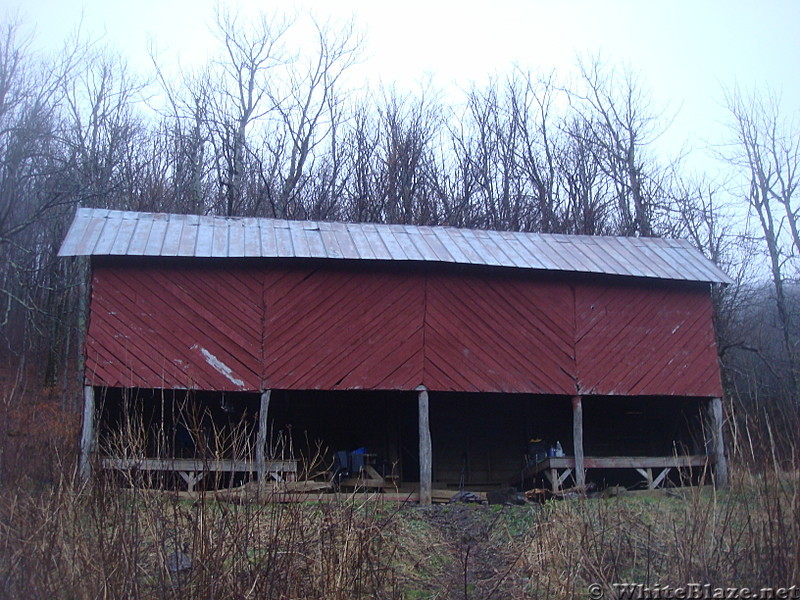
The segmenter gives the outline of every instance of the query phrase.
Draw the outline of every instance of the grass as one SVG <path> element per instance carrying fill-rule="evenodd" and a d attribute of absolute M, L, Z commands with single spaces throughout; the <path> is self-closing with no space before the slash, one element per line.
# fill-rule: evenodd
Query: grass
<path fill-rule="evenodd" d="M 731 486 L 723 491 L 707 487 L 683 488 L 655 494 L 633 493 L 613 498 L 557 501 L 533 507 L 436 506 L 431 508 L 365 501 L 357 494 L 329 503 L 275 504 L 253 495 L 237 502 L 219 501 L 212 492 L 191 501 L 172 493 L 147 491 L 130 485 L 126 488 L 99 480 L 86 487 L 64 473 L 71 473 L 76 458 L 64 450 L 75 437 L 64 434 L 62 447 L 47 439 L 32 466 L 18 458 L 30 455 L 21 436 L 6 436 L 18 446 L 5 447 L 0 482 L 0 597 L 51 600 L 88 600 L 98 598 L 137 600 L 349 599 L 368 598 L 404 600 L 518 598 L 566 599 L 588 597 L 589 584 L 599 584 L 611 598 L 614 583 L 628 582 L 655 585 L 709 584 L 715 587 L 789 586 L 800 583 L 800 472 L 795 461 L 766 460 L 731 470 Z M 191 558 L 192 568 L 176 573 L 166 568 L 176 550 Z"/>
<path fill-rule="evenodd" d="M 758 476 L 735 470 L 731 488 L 719 491 L 709 487 L 684 488 L 678 493 L 653 497 L 633 495 L 597 501 L 551 503 L 535 529 L 526 557 L 531 596 L 544 598 L 580 596 L 593 582 L 602 585 L 610 597 L 613 583 L 629 582 L 678 586 L 693 582 L 707 583 L 717 587 L 734 586 L 756 588 L 773 585 L 790 586 L 800 580 L 800 508 L 797 471 L 767 470 Z"/>
<path fill-rule="evenodd" d="M 631 494 L 609 499 L 551 501 L 536 511 L 526 507 L 421 507 L 361 501 L 358 496 L 328 504 L 224 503 L 212 499 L 188 501 L 173 494 L 104 486 L 82 487 L 67 479 L 43 489 L 17 486 L 0 490 L 0 597 L 50 600 L 104 598 L 152 599 L 331 598 L 583 598 L 590 583 L 599 583 L 610 591 L 614 582 L 679 585 L 697 582 L 720 586 L 788 586 L 800 582 L 800 506 L 797 471 L 768 470 L 756 475 L 734 470 L 730 489 L 690 488 L 654 495 Z M 192 570 L 174 574 L 165 567 L 168 557 L 178 549 L 192 558 Z"/>

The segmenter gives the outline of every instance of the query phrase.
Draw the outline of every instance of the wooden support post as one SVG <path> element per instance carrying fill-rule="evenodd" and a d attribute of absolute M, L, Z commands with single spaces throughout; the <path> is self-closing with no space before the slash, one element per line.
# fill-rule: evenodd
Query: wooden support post
<path fill-rule="evenodd" d="M 585 485 L 584 453 L 583 442 L 583 419 L 582 400 L 580 396 L 572 396 L 573 422 L 573 452 L 575 459 L 575 478 L 576 486 L 580 487 Z"/>
<path fill-rule="evenodd" d="M 91 475 L 91 455 L 95 448 L 95 405 L 94 388 L 91 386 L 84 386 L 84 398 L 83 417 L 81 441 L 79 471 L 82 480 L 87 481 Z"/>
<path fill-rule="evenodd" d="M 256 445 L 256 466 L 257 478 L 259 482 L 265 481 L 267 477 L 266 460 L 266 450 L 268 423 L 268 413 L 271 393 L 271 389 L 262 392 L 260 400 L 259 421 Z"/>
<path fill-rule="evenodd" d="M 431 435 L 429 421 L 429 397 L 427 389 L 423 386 L 418 387 L 419 442 L 420 484 L 420 505 L 430 505 L 432 500 L 432 452 Z"/>
<path fill-rule="evenodd" d="M 715 485 L 720 488 L 727 487 L 728 483 L 728 469 L 725 454 L 723 431 L 723 410 L 721 398 L 712 398 L 709 402 L 708 411 L 710 430 L 711 453 L 714 457 L 715 469 Z"/>

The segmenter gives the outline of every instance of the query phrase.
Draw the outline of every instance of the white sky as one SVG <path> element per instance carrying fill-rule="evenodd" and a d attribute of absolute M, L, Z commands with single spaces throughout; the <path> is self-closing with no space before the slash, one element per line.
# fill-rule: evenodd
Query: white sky
<path fill-rule="evenodd" d="M 591 55 L 599 52 L 609 63 L 629 66 L 638 72 L 656 103 L 678 114 L 664 142 L 670 151 L 685 143 L 694 148 L 702 148 L 706 140 L 720 141 L 722 134 L 722 86 L 769 88 L 781 94 L 788 111 L 800 109 L 800 0 L 488 0 L 482 1 L 404 0 L 390 3 L 377 0 L 306 0 L 299 2 L 260 0 L 221 0 L 222 4 L 244 10 L 311 8 L 318 17 L 346 18 L 353 15 L 359 28 L 366 32 L 365 61 L 358 77 L 398 84 L 400 89 L 417 90 L 417 83 L 430 74 L 436 87 L 467 86 L 473 81 L 482 82 L 491 74 L 509 72 L 513 64 L 535 71 L 564 73 L 572 69 L 577 54 Z M 103 35 L 137 69 L 148 70 L 147 41 L 153 38 L 160 49 L 179 54 L 183 63 L 202 62 L 210 47 L 208 27 L 216 0 L 1 0 L 10 11 L 17 10 L 26 22 L 37 26 L 36 46 L 55 50 L 85 15 L 83 28 L 93 36 Z"/>

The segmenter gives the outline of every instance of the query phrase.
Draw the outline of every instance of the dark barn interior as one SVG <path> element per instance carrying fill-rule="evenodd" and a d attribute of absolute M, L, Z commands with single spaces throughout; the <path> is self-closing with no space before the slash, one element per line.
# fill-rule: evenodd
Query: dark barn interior
<path fill-rule="evenodd" d="M 573 449 L 572 414 L 570 397 L 505 394 L 431 392 L 430 421 L 433 444 L 433 484 L 438 488 L 480 490 L 508 487 L 530 461 L 529 446 L 532 439 L 541 439 L 548 448 L 559 442 L 569 455 Z M 334 452 L 363 448 L 374 457 L 381 473 L 396 475 L 398 486 L 414 487 L 419 481 L 419 441 L 416 397 L 414 393 L 390 391 L 272 391 L 267 437 L 268 457 L 301 457 L 307 476 L 329 477 Z M 108 456 L 137 450 L 144 456 L 191 458 L 252 458 L 258 424 L 259 394 L 250 393 L 108 388 L 100 397 L 99 442 Z M 698 399 L 648 398 L 644 407 L 640 398 L 618 397 L 588 397 L 585 401 L 584 449 L 588 456 L 663 456 L 704 453 L 702 402 Z M 595 469 L 585 479 L 600 486 L 617 485 L 636 486 L 640 479 L 625 470 Z M 536 478 L 523 481 L 522 487 L 547 485 L 541 473 Z M 228 483 L 244 483 L 253 475 L 240 471 Z M 211 478 L 204 485 L 219 484 Z M 673 477 L 672 484 L 682 483 Z"/>

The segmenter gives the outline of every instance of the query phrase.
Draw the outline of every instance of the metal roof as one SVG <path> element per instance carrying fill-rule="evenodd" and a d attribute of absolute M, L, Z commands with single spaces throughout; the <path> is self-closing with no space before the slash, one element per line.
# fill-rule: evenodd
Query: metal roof
<path fill-rule="evenodd" d="M 306 221 L 148 213 L 79 208 L 59 252 L 59 256 L 127 256 L 304 258 L 435 262 L 495 266 L 537 270 L 576 272 L 717 283 L 733 283 L 728 276 L 685 240 L 551 234 L 477 230 L 442 227 Z"/>

